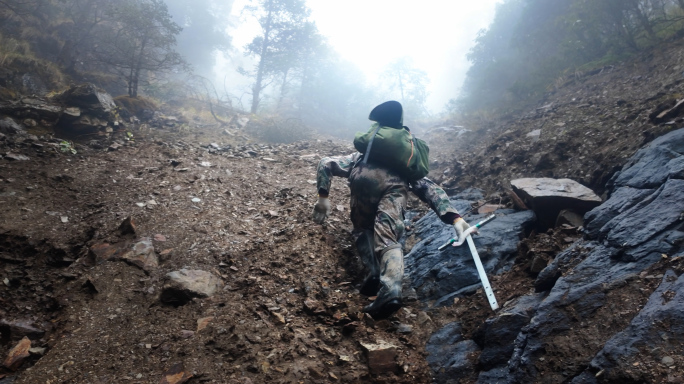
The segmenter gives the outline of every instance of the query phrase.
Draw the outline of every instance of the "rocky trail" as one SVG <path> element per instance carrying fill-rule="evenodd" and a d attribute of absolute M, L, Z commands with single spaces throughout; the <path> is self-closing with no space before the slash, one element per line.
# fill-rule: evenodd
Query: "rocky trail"
<path fill-rule="evenodd" d="M 431 177 L 446 188 L 459 210 L 472 222 L 494 212 L 498 217 L 475 238 L 501 309 L 493 313 L 481 289 L 467 249 L 436 250 L 451 234 L 418 199 L 411 199 L 407 218 L 405 307 L 387 320 L 376 321 L 360 312 L 370 299 L 357 293 L 363 274 L 351 240 L 348 213 L 349 192 L 343 179 L 335 179 L 331 192 L 333 213 L 324 226 L 314 224 L 309 217 L 315 198 L 315 168 L 320 157 L 353 152 L 352 143 L 325 138 L 275 145 L 259 143 L 244 129 L 199 125 L 177 130 L 171 117 L 156 126 L 134 124 L 121 129 L 102 116 L 85 118 L 85 110 L 65 109 L 61 115 L 43 101 L 29 98 L 1 104 L 0 135 L 0 383 L 361 383 L 684 382 L 683 277 L 684 138 L 681 113 L 681 42 L 636 61 L 571 78 L 530 111 L 486 122 L 456 138 L 449 129 L 426 132 L 433 154 Z M 602 196 L 583 209 L 567 201 L 549 207 L 515 189 L 511 182 L 522 177 L 573 179 Z M 107 133 L 102 140 L 63 141 L 52 133 L 66 117 L 71 125 Z M 558 209 L 577 209 L 556 220 Z"/>

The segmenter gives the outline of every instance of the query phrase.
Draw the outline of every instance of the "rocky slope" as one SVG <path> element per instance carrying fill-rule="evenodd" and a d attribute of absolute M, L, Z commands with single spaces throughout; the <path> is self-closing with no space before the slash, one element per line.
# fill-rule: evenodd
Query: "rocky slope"
<path fill-rule="evenodd" d="M 623 380 L 654 382 L 683 380 L 677 328 L 668 322 L 656 336 L 671 343 L 648 355 L 650 338 L 622 360 L 617 348 L 641 323 L 660 296 L 665 310 L 680 301 L 681 243 L 669 234 L 682 228 L 674 215 L 665 234 L 654 229 L 657 254 L 639 258 L 642 243 L 630 244 L 620 253 L 620 237 L 634 228 L 606 225 L 605 218 L 619 216 L 622 203 L 606 204 L 587 234 L 570 225 L 541 231 L 530 223 L 531 212 L 516 211 L 507 191 L 512 179 L 520 177 L 567 177 L 581 182 L 605 197 L 621 196 L 618 187 L 640 188 L 609 180 L 641 146 L 682 125 L 676 100 L 682 96 L 680 41 L 635 61 L 571 77 L 536 108 L 483 124 L 455 140 L 447 136 L 430 137 L 436 156 L 432 176 L 447 187 L 461 210 L 487 203 L 499 205 L 500 224 L 514 215 L 520 223 L 505 244 L 497 240 L 495 227 L 483 228 L 483 259 L 505 254 L 504 262 L 487 264 L 495 291 L 504 309 L 494 314 L 475 284 L 452 296 L 431 279 L 418 279 L 413 269 L 420 251 L 429 251 L 449 236 L 449 229 L 438 223 L 421 203 L 411 200 L 412 230 L 406 240 L 410 301 L 394 318 L 376 322 L 359 311 L 369 301 L 356 291 L 362 276 L 349 235 L 348 191 L 343 180 L 335 180 L 331 194 L 336 209 L 325 226 L 314 225 L 309 217 L 314 198 L 315 165 L 320 156 L 350 153 L 351 143 L 322 139 L 277 146 L 255 143 L 243 130 L 211 128 L 172 131 L 173 118 L 153 126 L 132 124 L 122 131 L 104 110 L 85 119 L 92 102 L 72 110 L 44 108 L 49 100 L 24 99 L 0 104 L 4 116 L 0 140 L 0 345 L 4 366 L 0 372 L 0 383 L 349 382 L 413 383 L 448 382 Z M 78 119 L 86 131 L 110 133 L 100 139 L 64 143 L 51 134 L 62 118 Z M 585 260 L 598 260 L 628 274 L 612 273 L 584 292 L 577 282 L 595 279 L 596 266 L 579 265 Z M 442 272 L 461 262 L 465 281 L 473 277 L 466 251 L 447 262 Z M 192 287 L 181 287 L 176 276 L 196 276 Z M 533 260 L 544 260 L 545 273 L 531 271 Z M 617 252 L 598 250 L 605 239 Z"/>

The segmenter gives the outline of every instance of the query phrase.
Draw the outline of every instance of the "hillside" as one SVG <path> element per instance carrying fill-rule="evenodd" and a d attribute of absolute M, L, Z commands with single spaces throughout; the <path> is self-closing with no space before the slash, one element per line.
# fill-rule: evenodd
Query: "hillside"
<path fill-rule="evenodd" d="M 280 146 L 261 143 L 250 137 L 249 124 L 243 129 L 191 125 L 189 129 L 127 127 L 134 140 L 123 131 L 73 144 L 74 153 L 66 149 L 49 124 L 33 125 L 4 99 L 2 112 L 18 123 L 20 129 L 3 128 L 0 138 L 0 301 L 0 351 L 3 357 L 27 335 L 33 348 L 20 364 L 0 371 L 0 383 L 189 383 L 342 382 L 413 383 L 450 382 L 429 365 L 426 344 L 434 332 L 459 320 L 463 337 L 477 339 L 481 325 L 503 314 L 491 312 L 482 294 L 467 294 L 445 307 L 415 299 L 389 320 L 376 321 L 360 312 L 369 299 L 357 294 L 362 274 L 351 239 L 347 188 L 343 180 L 335 180 L 331 196 L 335 209 L 326 226 L 315 225 L 309 218 L 315 198 L 315 166 L 322 156 L 351 153 L 351 143 L 322 138 Z M 681 40 L 670 45 L 627 62 L 569 78 L 535 108 L 489 121 L 474 122 L 471 131 L 455 139 L 442 132 L 428 138 L 436 156 L 431 176 L 454 195 L 470 187 L 484 190 L 482 202 L 513 208 L 508 192 L 511 180 L 520 177 L 572 178 L 607 198 L 607 182 L 639 148 L 682 125 L 677 102 L 684 93 Z M 547 231 L 531 230 L 519 244 L 521 256 L 510 270 L 491 278 L 502 304 L 534 291 L 535 278 L 526 268 L 538 249 L 553 258 L 584 235 L 576 228 L 558 228 Z M 629 280 L 626 290 L 609 298 L 626 305 L 620 317 L 606 308 L 582 326 L 595 331 L 606 321 L 611 335 L 623 329 L 658 286 L 656 279 Z M 585 339 L 569 339 L 554 356 L 574 360 L 572 373 L 560 373 L 567 364 L 559 358 L 536 365 L 547 382 L 562 382 L 583 369 L 601 344 L 578 348 Z M 673 356 L 673 366 L 633 365 L 635 382 L 682 381 L 682 354 Z M 207 298 L 193 297 L 171 286 L 167 273 L 184 270 L 202 277 Z M 373 348 L 389 343 L 400 352 L 388 362 L 369 357 Z M 412 199 L 410 207 L 417 218 L 426 217 L 427 207 Z M 475 365 L 460 382 L 475 382 L 482 367 Z M 666 273 L 662 264 L 651 267 L 648 276 Z M 682 274 L 680 260 L 669 265 Z"/>

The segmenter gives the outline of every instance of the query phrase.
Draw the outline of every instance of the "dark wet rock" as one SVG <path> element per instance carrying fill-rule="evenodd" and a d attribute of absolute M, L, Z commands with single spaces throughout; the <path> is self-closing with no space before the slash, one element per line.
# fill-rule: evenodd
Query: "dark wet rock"
<path fill-rule="evenodd" d="M 32 340 L 37 340 L 41 338 L 45 335 L 45 331 L 34 325 L 31 321 L 25 320 L 18 320 L 14 321 L 0 320 L 0 334 L 3 340 L 8 340 L 17 341 L 24 337 L 27 337 Z"/>
<path fill-rule="evenodd" d="M 588 240 L 576 243 L 568 250 L 562 253 L 539 276 L 536 287 L 548 289 L 553 284 L 549 295 L 540 306 L 529 326 L 525 327 L 516 342 L 516 349 L 509 363 L 509 369 L 516 374 L 511 377 L 511 382 L 534 381 L 538 374 L 537 367 L 554 334 L 570 329 L 573 319 L 591 319 L 597 309 L 605 304 L 605 292 L 638 274 L 662 259 L 662 254 L 675 255 L 684 251 L 684 236 L 681 210 L 672 208 L 684 206 L 684 180 L 678 179 L 678 165 L 684 156 L 684 130 L 679 130 L 657 139 L 637 153 L 613 180 L 616 190 L 612 191 L 610 199 L 590 212 L 585 217 Z M 651 311 L 647 305 L 635 319 L 648 315 Z M 678 285 L 673 285 L 674 293 L 684 295 L 684 290 Z M 589 376 L 579 373 L 574 382 Z M 572 274 L 558 276 L 571 267 Z M 653 340 L 653 349 L 664 341 Z M 612 342 L 607 341 L 605 348 L 608 354 Z M 563 379 L 573 379 L 570 372 Z M 637 335 L 631 334 L 635 338 L 646 337 Z M 633 331 L 642 332 L 637 326 Z"/>
<path fill-rule="evenodd" d="M 539 381 L 543 372 L 549 382 L 593 383 L 598 382 L 635 382 L 628 369 L 638 354 L 643 359 L 643 350 L 658 351 L 652 358 L 654 364 L 661 364 L 662 357 L 677 354 L 672 346 L 683 343 L 684 325 L 684 278 L 670 272 L 666 274 L 661 285 L 627 327 L 618 334 L 601 334 L 596 342 L 604 348 L 595 356 L 571 356 L 566 369 L 550 371 L 553 350 L 567 348 L 568 339 L 558 338 L 559 333 L 571 334 L 584 322 L 597 321 L 596 315 L 606 305 L 610 292 L 618 291 L 642 274 L 645 270 L 664 259 L 684 256 L 684 179 L 684 130 L 678 130 L 661 137 L 639 151 L 612 180 L 609 200 L 585 214 L 585 239 L 576 241 L 558 255 L 539 274 L 535 282 L 536 294 L 519 298 L 535 304 L 525 311 L 488 320 L 474 337 L 482 350 L 477 368 L 480 372 L 478 382 L 518 383 Z M 444 281 L 460 281 L 477 286 L 477 277 L 466 273 L 472 266 L 457 265 L 460 255 L 454 255 L 451 260 L 439 264 L 429 241 L 440 243 L 438 235 L 441 223 L 434 216 L 429 222 L 427 216 L 416 231 L 424 240 L 407 255 L 407 266 L 422 298 L 437 299 L 447 291 L 442 285 Z M 446 372 L 458 355 L 463 362 L 467 357 L 455 347 L 474 340 L 462 340 L 459 335 L 451 335 L 450 347 L 439 349 L 429 343 L 428 348 L 439 353 L 429 361 L 434 372 Z M 437 384 L 451 382 L 454 376 L 435 374 Z M 446 327 L 432 335 L 435 340 L 444 339 L 450 328 Z M 414 266 L 416 259 L 427 265 L 427 270 Z M 469 374 L 466 368 L 455 376 L 464 379 Z M 484 237 L 491 228 L 489 223 L 482 231 Z M 489 273 L 497 270 L 487 263 Z M 519 231 L 514 225 L 507 225 L 510 230 Z M 504 307 L 504 313 L 512 311 Z"/>
<path fill-rule="evenodd" d="M 75 86 L 56 96 L 54 99 L 62 104 L 66 107 L 77 107 L 91 115 L 103 118 L 109 118 L 111 113 L 115 111 L 116 106 L 112 97 L 104 91 L 99 89 L 94 84 L 84 84 Z"/>
<path fill-rule="evenodd" d="M 73 87 L 54 97 L 55 101 L 61 103 L 65 108 L 57 124 L 57 128 L 58 132 L 71 136 L 85 135 L 98 133 L 103 134 L 113 129 L 109 126 L 113 126 L 116 120 L 115 112 L 116 106 L 111 96 L 104 91 L 99 89 L 91 84 L 85 84 Z"/>
<path fill-rule="evenodd" d="M 681 346 L 684 341 L 684 275 L 679 277 L 672 271 L 667 271 L 664 276 L 660 285 L 656 291 L 652 293 L 644 308 L 634 318 L 626 329 L 612 337 L 592 361 L 586 373 L 593 375 L 602 371 L 601 379 L 612 382 L 627 382 L 634 378 L 630 373 L 630 368 L 634 362 L 645 363 L 644 359 L 651 360 L 657 365 L 663 359 L 659 356 L 664 356 L 681 354 Z M 644 355 L 644 350 L 658 352 Z"/>
<path fill-rule="evenodd" d="M 23 127 L 17 123 L 12 119 L 8 117 L 0 120 L 0 133 L 11 135 L 21 134 L 25 133 Z"/>
<path fill-rule="evenodd" d="M 45 121 L 49 123 L 55 123 L 59 118 L 62 113 L 63 109 L 61 106 L 52 104 L 43 100 L 30 98 L 23 98 L 25 99 L 0 103 L 0 113 L 22 119 L 26 119 L 28 118 L 40 121 Z"/>
<path fill-rule="evenodd" d="M 613 188 L 629 187 L 643 189 L 648 189 L 657 188 L 668 179 L 684 179 L 684 130 L 679 129 L 654 140 L 647 146 L 639 150 L 628 162 L 619 173 L 616 174 L 611 180 L 611 184 Z"/>
<path fill-rule="evenodd" d="M 514 350 L 514 343 L 523 327 L 527 325 L 537 308 L 545 297 L 543 293 L 519 298 L 505 306 L 496 317 L 488 319 L 473 335 L 473 340 L 479 345 L 482 350 L 478 360 L 478 365 L 482 372 L 479 378 L 479 382 L 488 382 L 485 378 L 490 377 L 505 367 Z"/>
<path fill-rule="evenodd" d="M 439 252 L 439 247 L 455 235 L 453 228 L 442 223 L 434 213 L 430 213 L 415 223 L 416 230 L 413 236 L 420 240 L 406 256 L 406 270 L 417 293 L 420 300 L 436 300 L 435 305 L 444 305 L 457 296 L 474 292 L 482 286 L 468 246 L 451 247 Z M 521 234 L 536 221 L 533 211 L 518 212 L 508 209 L 496 211 L 497 218 L 481 228 L 479 235 L 473 238 L 483 265 L 487 273 L 498 274 L 508 270 L 513 264 Z M 452 200 L 453 205 L 463 213 L 470 204 L 468 200 Z M 466 218 L 470 224 L 474 224 L 483 219 L 485 215 L 475 215 Z"/>
<path fill-rule="evenodd" d="M 480 350 L 477 344 L 471 340 L 464 340 L 461 334 L 462 330 L 460 323 L 455 322 L 447 325 L 432 335 L 426 345 L 426 350 L 428 354 L 427 361 L 433 371 L 435 382 L 441 383 L 458 382 L 473 375 L 475 371 L 475 367 L 469 355 Z"/>

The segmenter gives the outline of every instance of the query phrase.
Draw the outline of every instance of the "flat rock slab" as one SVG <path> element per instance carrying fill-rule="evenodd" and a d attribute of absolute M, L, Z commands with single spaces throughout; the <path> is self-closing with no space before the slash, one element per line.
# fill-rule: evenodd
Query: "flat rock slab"
<path fill-rule="evenodd" d="M 514 192 L 525 202 L 528 207 L 534 210 L 538 217 L 542 226 L 547 227 L 551 227 L 555 225 L 556 218 L 561 210 L 571 210 L 581 215 L 600 205 L 603 201 L 592 190 L 571 179 L 533 178 L 523 178 L 510 181 Z"/>
<path fill-rule="evenodd" d="M 166 276 L 166 280 L 160 296 L 160 300 L 165 303 L 175 305 L 183 305 L 195 298 L 205 298 L 214 295 L 223 285 L 221 279 L 209 272 L 198 270 L 194 270 L 180 269 L 182 270 L 170 272 Z"/>

